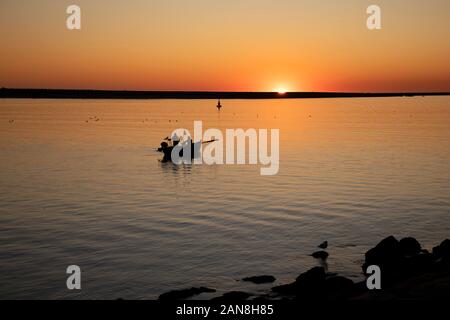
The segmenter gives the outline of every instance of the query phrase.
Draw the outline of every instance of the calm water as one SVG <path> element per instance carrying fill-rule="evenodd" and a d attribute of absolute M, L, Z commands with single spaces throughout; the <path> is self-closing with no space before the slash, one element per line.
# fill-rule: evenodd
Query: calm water
<path fill-rule="evenodd" d="M 317 263 L 309 255 L 324 239 L 330 242 L 329 270 L 358 279 L 363 252 L 387 235 L 414 236 L 426 247 L 431 247 L 450 235 L 450 97 L 418 97 L 416 98 L 245 101 L 241 100 L 223 101 L 224 107 L 220 114 L 215 109 L 216 101 L 201 100 L 121 101 L 0 100 L 0 298 L 128 298 L 149 299 L 171 289 L 202 285 L 218 289 L 218 294 L 228 290 L 264 291 L 268 286 L 250 285 L 235 281 L 245 276 L 271 274 L 277 277 L 277 284 L 288 282 Z M 278 176 L 260 177 L 259 166 L 176 166 L 159 162 L 161 155 L 154 151 L 161 140 L 177 127 L 192 128 L 193 120 L 203 120 L 204 128 L 280 128 L 280 170 Z M 82 268 L 82 291 L 77 293 L 66 290 L 66 267 L 73 263 Z"/>

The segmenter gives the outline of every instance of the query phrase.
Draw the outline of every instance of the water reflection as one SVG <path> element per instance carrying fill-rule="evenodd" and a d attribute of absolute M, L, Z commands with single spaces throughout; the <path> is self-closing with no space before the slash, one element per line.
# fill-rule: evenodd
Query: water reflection
<path fill-rule="evenodd" d="M 193 164 L 175 164 L 171 162 L 173 161 L 164 161 L 161 159 L 158 160 L 160 168 L 166 173 L 182 174 L 187 175 L 191 174 L 195 165 Z"/>
<path fill-rule="evenodd" d="M 101 101 L 0 100 L 0 237 L 0 298 L 75 298 L 64 286 L 66 265 L 79 263 L 87 279 L 80 295 L 84 298 L 154 298 L 163 292 L 176 288 L 209 285 L 223 291 L 246 290 L 240 282 L 228 281 L 253 274 L 272 274 L 281 282 L 286 282 L 318 263 L 310 255 L 316 244 L 326 239 L 330 242 L 328 268 L 355 279 L 362 273 L 358 260 L 365 250 L 374 246 L 383 236 L 414 236 L 428 249 L 448 236 L 450 223 L 449 151 L 444 146 L 450 145 L 450 99 L 446 97 L 413 98 L 247 101 L 227 100 L 219 115 L 215 100 Z M 190 129 L 195 120 L 202 120 L 205 128 L 280 128 L 280 171 L 276 176 L 261 177 L 258 166 L 241 165 L 177 165 L 161 162 L 162 154 L 155 151 L 162 138 L 178 127 Z M 95 114 L 101 121 L 85 122 Z"/>

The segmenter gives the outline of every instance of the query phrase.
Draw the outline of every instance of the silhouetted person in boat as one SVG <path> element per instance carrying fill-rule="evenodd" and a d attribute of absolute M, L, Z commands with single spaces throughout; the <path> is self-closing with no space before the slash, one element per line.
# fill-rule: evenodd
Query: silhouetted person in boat
<path fill-rule="evenodd" d="M 173 149 L 173 146 L 169 146 L 169 145 L 166 141 L 162 141 L 160 145 L 160 148 L 158 148 L 158 151 L 163 153 L 164 155 L 163 159 L 160 161 L 165 162 L 171 161 L 171 153 Z M 170 141 L 170 139 L 166 139 L 169 141 Z"/>
<path fill-rule="evenodd" d="M 163 141 L 162 143 L 161 141 L 161 146 L 158 150 L 158 151 L 162 151 L 164 149 L 169 148 L 169 146 L 167 142 Z"/>
<path fill-rule="evenodd" d="M 160 152 L 164 153 L 164 158 L 163 156 L 162 162 L 165 162 L 172 161 L 172 152 L 174 148 L 179 142 L 179 138 L 174 135 L 173 140 L 172 138 L 172 145 L 170 145 L 165 141 L 161 142 L 161 144 L 157 151 Z M 199 145 L 213 142 L 218 140 L 214 139 L 206 141 L 199 141 L 194 143 L 191 139 L 189 139 L 190 143 L 191 159 L 194 159 L 199 157 L 200 155 L 199 148 L 201 148 Z M 183 150 L 182 148 L 179 152 L 180 157 L 183 157 Z M 165 140 L 171 141 L 168 137 Z M 176 142 L 175 142 L 174 138 L 177 138 Z M 198 146 L 196 149 L 196 145 Z"/>
<path fill-rule="evenodd" d="M 173 146 L 179 145 L 178 144 L 180 140 L 180 139 L 176 133 L 174 133 L 174 136 L 173 134 L 171 141 L 172 139 Z"/>

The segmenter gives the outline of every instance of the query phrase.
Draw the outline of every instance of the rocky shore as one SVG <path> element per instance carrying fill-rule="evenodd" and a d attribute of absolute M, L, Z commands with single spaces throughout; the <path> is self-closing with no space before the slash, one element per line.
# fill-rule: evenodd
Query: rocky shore
<path fill-rule="evenodd" d="M 420 244 L 415 238 L 410 237 L 399 240 L 390 235 L 365 253 L 365 257 L 361 272 L 368 278 L 368 266 L 378 266 L 380 270 L 381 289 L 369 290 L 365 281 L 357 282 L 337 274 L 328 272 L 325 267 L 315 267 L 299 275 L 293 282 L 272 287 L 269 291 L 261 295 L 253 295 L 247 292 L 233 291 L 212 299 L 216 301 L 268 300 L 293 300 L 297 299 L 310 300 L 423 300 L 450 299 L 450 240 L 446 239 L 440 244 L 434 247 L 431 252 L 422 248 Z M 181 290 L 175 290 L 160 295 L 159 300 L 163 301 L 187 299 L 204 292 L 215 292 L 215 289 L 200 287 Z M 276 281 L 275 277 L 268 275 L 262 275 L 241 279 L 255 284 L 270 283 Z M 312 256 L 325 262 L 328 256 L 326 249 L 329 243 L 325 242 L 319 246 L 323 250 L 312 253 Z"/>

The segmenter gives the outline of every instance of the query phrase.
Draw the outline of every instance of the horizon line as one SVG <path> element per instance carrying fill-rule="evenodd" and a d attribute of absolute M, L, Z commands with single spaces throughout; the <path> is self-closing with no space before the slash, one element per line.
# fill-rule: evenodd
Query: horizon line
<path fill-rule="evenodd" d="M 450 95 L 450 91 L 429 91 L 363 92 L 303 91 L 289 91 L 281 93 L 274 91 L 213 91 L 171 90 L 123 90 L 101 89 L 62 89 L 40 88 L 10 88 L 0 87 L 0 98 L 12 99 L 16 98 L 33 99 L 290 99 L 313 98 L 342 98 L 375 97 L 397 97 L 428 96 L 446 96 Z"/>

